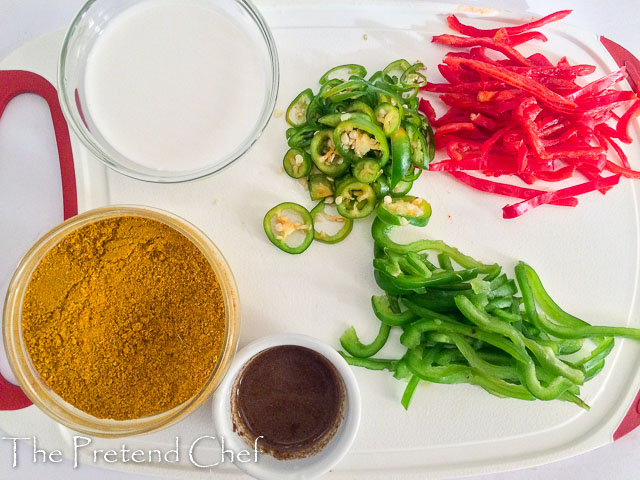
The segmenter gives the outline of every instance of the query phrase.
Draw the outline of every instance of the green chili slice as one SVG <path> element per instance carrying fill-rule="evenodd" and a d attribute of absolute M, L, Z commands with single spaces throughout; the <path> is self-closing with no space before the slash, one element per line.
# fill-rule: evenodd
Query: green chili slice
<path fill-rule="evenodd" d="M 288 150 L 283 159 L 283 165 L 284 169 L 289 176 L 296 179 L 308 176 L 312 169 L 312 162 L 308 153 L 301 149 L 297 148 L 292 148 Z"/>
<path fill-rule="evenodd" d="M 389 146 L 385 134 L 378 126 L 371 122 L 358 119 L 352 119 L 342 122 L 337 125 L 333 132 L 333 140 L 336 149 L 341 156 L 350 161 L 354 162 L 368 155 L 373 155 L 381 167 L 385 165 L 389 158 Z"/>
<path fill-rule="evenodd" d="M 316 201 L 321 200 L 325 198 L 333 196 L 335 191 L 335 187 L 333 182 L 331 182 L 325 174 L 320 173 L 310 175 L 308 182 L 309 193 L 311 200 Z"/>
<path fill-rule="evenodd" d="M 300 254 L 308 248 L 314 237 L 313 221 L 310 214 L 305 208 L 298 204 L 289 202 L 284 202 L 270 209 L 264 217 L 263 226 L 266 234 L 269 240 L 276 246 L 283 251 L 290 254 Z"/>
<path fill-rule="evenodd" d="M 310 149 L 311 158 L 316 167 L 324 174 L 333 177 L 337 177 L 342 175 L 347 172 L 349 168 L 349 164 L 337 150 L 333 140 L 333 130 L 329 129 L 317 131 L 314 136 L 311 142 Z"/>
<path fill-rule="evenodd" d="M 314 239 L 321 242 L 331 244 L 337 243 L 345 239 L 349 234 L 353 227 L 353 220 L 342 216 L 338 214 L 334 215 L 326 212 L 328 206 L 324 201 L 320 201 L 311 211 L 311 215 L 314 227 Z M 340 225 L 340 228 L 334 233 L 328 233 L 327 231 L 323 231 L 318 227 L 325 222 L 329 222 L 332 224 Z"/>
<path fill-rule="evenodd" d="M 379 165 L 377 161 L 373 159 L 368 159 L 366 158 L 361 160 L 357 161 L 353 167 L 353 176 L 358 180 L 365 183 L 371 183 L 375 181 L 383 172 Z"/>
<path fill-rule="evenodd" d="M 308 88 L 296 96 L 287 109 L 286 114 L 286 121 L 293 127 L 301 126 L 307 122 L 307 109 L 314 97 L 312 90 Z"/>
<path fill-rule="evenodd" d="M 374 210 L 377 203 L 377 197 L 372 187 L 368 183 L 361 182 L 351 177 L 344 180 L 337 185 L 335 200 L 337 210 L 342 216 L 353 219 L 366 217 Z"/>
<path fill-rule="evenodd" d="M 411 225 L 423 227 L 427 224 L 431 215 L 431 205 L 422 198 L 407 195 L 399 198 L 392 198 L 387 195 L 377 208 L 377 217 L 384 222 L 393 225 L 402 226 L 411 224 Z"/>
<path fill-rule="evenodd" d="M 375 110 L 375 117 L 377 122 L 381 124 L 385 135 L 390 136 L 400 127 L 400 121 L 401 117 L 398 109 L 389 103 L 380 103 Z"/>
<path fill-rule="evenodd" d="M 324 84 L 331 80 L 335 79 L 345 81 L 354 76 L 361 77 L 365 77 L 367 73 L 365 67 L 355 64 L 348 64 L 335 67 L 326 72 L 319 80 L 319 84 Z"/>
<path fill-rule="evenodd" d="M 391 149 L 392 163 L 390 181 L 390 188 L 393 190 L 408 172 L 411 166 L 411 144 L 407 133 L 404 128 L 398 128 L 391 136 Z"/>

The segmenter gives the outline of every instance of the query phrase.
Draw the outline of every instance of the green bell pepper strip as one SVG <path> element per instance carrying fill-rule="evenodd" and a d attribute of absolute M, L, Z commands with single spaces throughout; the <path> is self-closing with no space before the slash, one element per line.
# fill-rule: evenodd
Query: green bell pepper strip
<path fill-rule="evenodd" d="M 409 293 L 424 293 L 425 289 L 409 290 L 403 289 L 398 287 L 394 281 L 394 277 L 378 269 L 374 269 L 374 278 L 378 286 L 383 290 L 390 294 L 395 295 L 401 295 Z"/>
<path fill-rule="evenodd" d="M 401 117 L 398 109 L 389 103 L 380 103 L 375 110 L 375 118 L 379 124 L 381 124 L 385 135 L 389 137 L 400 127 L 400 119 Z"/>
<path fill-rule="evenodd" d="M 391 327 L 381 322 L 379 331 L 373 342 L 367 345 L 361 343 L 354 327 L 352 326 L 345 331 L 340 338 L 340 342 L 343 348 L 352 356 L 360 358 L 367 358 L 372 356 L 382 349 L 388 339 Z"/>
<path fill-rule="evenodd" d="M 434 273 L 429 277 L 420 276 L 401 273 L 395 276 L 385 272 L 379 272 L 384 276 L 389 275 L 388 282 L 395 286 L 397 290 L 408 292 L 420 291 L 427 287 L 438 285 L 445 285 L 473 278 L 478 275 L 477 269 L 474 268 L 470 269 L 460 270 L 453 272 L 442 272 Z M 374 261 L 374 266 L 376 266 L 375 262 L 379 262 L 379 258 Z"/>
<path fill-rule="evenodd" d="M 403 178 L 408 172 L 411 166 L 411 147 L 408 135 L 404 128 L 399 128 L 391 135 L 390 142 L 391 144 L 392 170 L 390 178 L 390 188 L 393 189 Z"/>
<path fill-rule="evenodd" d="M 412 225 L 422 227 L 426 226 L 431 216 L 431 208 L 430 204 L 421 198 L 413 196 L 405 196 L 398 198 L 385 197 L 383 201 L 378 205 L 377 212 L 377 218 L 388 224 L 397 226 Z"/>
<path fill-rule="evenodd" d="M 617 336 L 640 341 L 640 329 L 621 327 L 593 326 L 564 312 L 548 295 L 544 289 L 536 272 L 530 266 L 520 261 L 515 269 L 516 277 L 524 298 L 526 312 L 532 323 L 553 336 L 560 338 L 570 339 L 596 337 L 608 337 Z M 534 305 L 537 300 L 543 311 L 558 323 L 551 322 L 546 316 L 538 315 Z"/>
<path fill-rule="evenodd" d="M 309 246 L 313 240 L 314 236 L 313 222 L 310 214 L 304 207 L 295 203 L 287 202 L 278 205 L 269 210 L 265 216 L 263 222 L 263 226 L 268 239 L 277 247 L 283 251 L 290 254 L 299 254 L 305 251 Z M 287 243 L 287 237 L 296 231 L 303 231 L 305 235 L 300 243 L 292 246 Z M 302 223 L 294 222 L 284 214 L 288 211 L 293 212 L 301 218 Z"/>
<path fill-rule="evenodd" d="M 292 148 L 288 150 L 283 159 L 283 167 L 286 173 L 291 177 L 297 179 L 308 176 L 311 172 L 313 164 L 311 158 L 307 152 L 302 149 L 296 148 Z"/>
<path fill-rule="evenodd" d="M 415 88 L 424 87 L 427 83 L 427 77 L 418 70 L 424 69 L 424 64 L 419 62 L 412 65 L 405 69 L 400 78 L 400 84 L 404 87 L 411 88 Z"/>
<path fill-rule="evenodd" d="M 423 294 L 418 296 L 411 296 L 411 301 L 423 307 L 433 311 L 442 312 L 457 312 L 458 310 L 454 300 L 456 296 L 460 294 L 471 297 L 475 294 L 470 290 L 460 291 L 451 291 L 433 288 L 425 289 Z"/>
<path fill-rule="evenodd" d="M 525 337 L 522 333 L 510 324 L 493 318 L 478 308 L 465 296 L 456 296 L 455 301 L 461 313 L 471 322 L 487 331 L 497 334 L 502 335 L 512 341 L 514 346 L 529 359 L 521 363 L 534 365 L 532 359 L 528 356 L 527 349 L 531 351 L 542 366 L 557 374 L 565 377 L 575 384 L 583 384 L 585 375 L 580 370 L 572 368 L 556 357 L 548 347 L 544 347 L 535 341 Z M 527 368 L 523 373 L 531 384 L 531 390 L 534 395 L 547 395 L 542 391 L 535 390 L 540 386 L 535 384 L 537 377 Z"/>
<path fill-rule="evenodd" d="M 289 147 L 303 149 L 311 144 L 311 141 L 315 133 L 319 128 L 315 125 L 311 125 L 306 124 L 295 128 L 290 132 L 290 136 L 288 138 L 288 142 Z"/>
<path fill-rule="evenodd" d="M 360 100 L 356 100 L 349 105 L 346 109 L 346 113 L 362 113 L 368 116 L 370 121 L 373 122 L 375 121 L 375 114 L 372 108 L 366 103 Z"/>
<path fill-rule="evenodd" d="M 328 176 L 335 177 L 341 176 L 347 172 L 349 168 L 349 164 L 336 150 L 333 140 L 333 130 L 329 129 L 326 129 L 316 132 L 311 142 L 310 149 L 311 158 L 316 167 L 323 173 Z"/>
<path fill-rule="evenodd" d="M 370 121 L 370 117 L 366 113 L 358 112 L 347 112 L 345 113 L 339 112 L 335 113 L 331 113 L 320 117 L 316 120 L 320 124 L 332 127 L 336 127 L 340 122 L 345 121 L 352 119 L 357 119 L 366 121 Z"/>
<path fill-rule="evenodd" d="M 372 296 L 371 301 L 372 308 L 375 315 L 382 323 L 391 326 L 405 326 L 418 319 L 417 315 L 410 311 L 406 311 L 397 313 L 392 311 L 388 296 L 384 295 L 382 296 Z"/>
<path fill-rule="evenodd" d="M 395 369 L 393 374 L 394 378 L 399 379 L 408 379 L 413 376 L 406 363 L 404 357 L 397 361 L 394 367 Z"/>
<path fill-rule="evenodd" d="M 467 269 L 472 268 L 476 268 L 479 273 L 487 273 L 494 272 L 496 268 L 500 268 L 496 264 L 490 265 L 486 265 L 462 253 L 456 248 L 450 246 L 439 240 L 429 240 L 425 239 L 405 244 L 400 244 L 395 242 L 390 239 L 390 234 L 393 229 L 398 227 L 387 224 L 376 218 L 372 224 L 372 235 L 376 243 L 389 250 L 397 253 L 420 252 L 426 250 L 431 250 L 446 253 L 460 266 Z"/>
<path fill-rule="evenodd" d="M 385 134 L 378 126 L 371 122 L 360 119 L 351 119 L 346 121 L 339 123 L 333 131 L 333 141 L 338 152 L 341 156 L 350 161 L 353 162 L 361 158 L 370 151 L 378 151 L 380 156 L 376 158 L 381 168 L 385 165 L 389 159 L 389 146 Z M 351 138 L 349 135 L 355 130 L 357 138 Z"/>
<path fill-rule="evenodd" d="M 495 365 L 482 358 L 464 337 L 458 334 L 449 334 L 450 339 L 454 342 L 459 351 L 472 368 L 473 367 L 477 372 L 489 377 L 496 377 L 513 382 L 520 382 L 520 377 L 517 368 L 513 365 Z"/>
<path fill-rule="evenodd" d="M 296 127 L 303 125 L 307 122 L 307 109 L 314 97 L 312 90 L 308 88 L 296 96 L 287 109 L 286 114 L 286 120 L 289 125 Z"/>
<path fill-rule="evenodd" d="M 377 198 L 372 187 L 368 184 L 351 177 L 339 182 L 336 187 L 335 203 L 339 214 L 346 218 L 363 218 L 369 215 L 375 208 L 377 202 Z"/>
<path fill-rule="evenodd" d="M 457 322 L 448 321 L 437 318 L 424 318 L 407 326 L 401 336 L 401 344 L 410 349 L 414 349 L 420 344 L 422 333 L 432 331 L 443 333 L 458 333 L 467 337 L 478 339 L 495 347 L 507 353 L 517 360 L 523 363 L 529 363 L 531 359 L 528 354 L 525 354 L 510 341 L 501 335 L 481 330 L 475 326 L 462 324 Z M 407 302 L 406 304 L 409 309 L 414 310 Z"/>
<path fill-rule="evenodd" d="M 323 243 L 332 244 L 338 243 L 346 238 L 352 230 L 353 226 L 353 220 L 337 215 L 329 215 L 325 211 L 327 204 L 322 200 L 310 211 L 314 226 L 314 239 Z M 318 229 L 318 225 L 322 219 L 338 223 L 342 223 L 342 227 L 335 233 L 331 235 Z"/>
<path fill-rule="evenodd" d="M 390 190 L 390 196 L 394 197 L 401 197 L 409 193 L 413 185 L 413 181 L 400 180 L 395 187 Z"/>
<path fill-rule="evenodd" d="M 392 62 L 383 69 L 382 74 L 382 79 L 388 79 L 387 81 L 392 84 L 399 85 L 403 74 L 409 69 L 411 68 L 411 64 L 406 60 L 400 59 Z"/>
<path fill-rule="evenodd" d="M 431 159 L 428 155 L 428 151 L 424 135 L 421 133 L 419 128 L 409 123 L 406 123 L 405 128 L 410 141 L 411 161 L 413 165 L 422 169 L 428 168 L 429 163 Z"/>
<path fill-rule="evenodd" d="M 470 377 L 473 373 L 469 366 L 453 364 L 445 366 L 434 366 L 429 358 L 422 358 L 426 348 L 423 345 L 409 350 L 405 356 L 406 362 L 409 369 L 413 374 L 422 380 L 428 381 L 434 383 L 448 384 L 467 383 Z M 438 351 L 435 346 L 429 349 L 434 352 L 431 356 L 437 355 Z"/>
<path fill-rule="evenodd" d="M 536 368 L 535 364 L 532 363 L 528 364 L 521 364 L 517 366 L 521 374 L 521 381 L 522 383 L 532 395 L 541 400 L 553 400 L 558 398 L 574 385 L 569 379 L 561 376 L 554 378 L 548 386 L 542 386 L 536 375 Z"/>
<path fill-rule="evenodd" d="M 353 166 L 352 173 L 355 178 L 359 181 L 366 183 L 371 183 L 377 180 L 379 176 L 384 172 L 380 167 L 379 163 L 374 159 L 369 158 L 365 158 L 357 161 Z"/>
<path fill-rule="evenodd" d="M 337 352 L 342 356 L 349 365 L 361 367 L 371 370 L 386 370 L 394 372 L 398 363 L 398 360 L 384 359 L 361 358 L 357 357 L 352 357 L 341 351 Z"/>
<path fill-rule="evenodd" d="M 401 403 L 405 410 L 408 410 L 411 400 L 419 383 L 420 383 L 420 378 L 414 375 L 412 375 L 406 387 L 402 396 Z"/>
<path fill-rule="evenodd" d="M 334 183 L 331 182 L 325 174 L 321 173 L 317 174 L 313 174 L 309 176 L 308 183 L 309 192 L 311 200 L 316 201 L 321 200 L 325 198 L 333 196 L 335 191 Z"/>
<path fill-rule="evenodd" d="M 365 67 L 355 64 L 347 64 L 345 65 L 337 66 L 331 69 L 324 74 L 322 76 L 319 80 L 319 84 L 324 84 L 331 80 L 338 80 L 345 81 L 352 76 L 365 77 L 367 73 Z"/>
<path fill-rule="evenodd" d="M 454 269 L 452 265 L 450 256 L 443 252 L 439 253 L 437 257 L 440 268 L 444 270 L 453 271 Z"/>

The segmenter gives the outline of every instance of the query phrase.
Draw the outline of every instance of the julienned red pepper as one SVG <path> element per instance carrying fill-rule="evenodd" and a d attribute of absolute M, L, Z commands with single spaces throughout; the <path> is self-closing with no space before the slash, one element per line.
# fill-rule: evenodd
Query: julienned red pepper
<path fill-rule="evenodd" d="M 453 67 L 466 66 L 482 74 L 483 73 L 489 76 L 512 86 L 528 92 L 554 110 L 573 113 L 577 109 L 577 105 L 572 101 L 567 99 L 528 77 L 516 73 L 502 67 L 470 59 L 456 58 L 445 58 L 444 62 Z"/>
<path fill-rule="evenodd" d="M 576 167 L 577 166 L 569 165 L 553 171 L 545 172 L 547 171 L 537 171 L 536 175 L 540 180 L 550 182 L 556 182 L 564 180 L 571 178 L 574 174 Z"/>
<path fill-rule="evenodd" d="M 555 191 L 542 193 L 521 202 L 503 207 L 503 218 L 508 219 L 517 217 L 538 206 L 549 203 L 556 200 L 560 200 L 573 197 L 596 190 L 600 188 L 616 185 L 620 179 L 620 173 L 604 178 L 587 182 Z"/>
<path fill-rule="evenodd" d="M 535 31 L 531 32 L 526 32 L 521 34 L 511 35 L 508 36 L 507 39 L 508 44 L 513 47 L 520 45 L 529 41 L 535 40 L 543 42 L 547 42 L 548 40 L 546 36 L 540 32 Z"/>
<path fill-rule="evenodd" d="M 544 191 L 507 184 L 497 182 L 472 176 L 463 172 L 450 172 L 450 174 L 458 180 L 475 189 L 485 192 L 517 198 L 526 199 L 545 193 Z M 578 203 L 576 198 L 569 197 L 552 201 L 550 204 L 575 207 Z"/>
<path fill-rule="evenodd" d="M 634 118 L 640 114 L 640 100 L 634 103 L 631 108 L 629 108 L 621 118 L 617 125 L 617 132 L 620 140 L 625 143 L 631 143 L 632 139 L 629 135 L 629 127 L 630 123 Z"/>
<path fill-rule="evenodd" d="M 516 26 L 508 27 L 503 27 L 509 35 L 519 34 L 562 19 L 569 15 L 573 10 L 562 10 L 551 14 L 531 22 Z M 481 29 L 468 25 L 462 24 L 455 15 L 449 15 L 447 18 L 447 22 L 452 29 L 460 33 L 473 37 L 493 37 L 497 33 L 499 29 Z"/>
<path fill-rule="evenodd" d="M 590 83 L 568 96 L 571 99 L 575 101 L 586 96 L 596 95 L 612 87 L 612 86 L 626 78 L 626 70 L 624 66 L 618 70 Z"/>
<path fill-rule="evenodd" d="M 432 42 L 458 47 L 483 47 L 500 52 L 510 59 L 524 66 L 532 66 L 535 64 L 529 60 L 512 47 L 507 44 L 488 38 L 469 38 L 446 34 L 433 37 Z"/>
<path fill-rule="evenodd" d="M 612 162 L 607 160 L 606 164 L 606 168 L 613 173 L 620 174 L 628 178 L 640 178 L 640 171 L 633 170 L 628 168 L 617 165 Z"/>

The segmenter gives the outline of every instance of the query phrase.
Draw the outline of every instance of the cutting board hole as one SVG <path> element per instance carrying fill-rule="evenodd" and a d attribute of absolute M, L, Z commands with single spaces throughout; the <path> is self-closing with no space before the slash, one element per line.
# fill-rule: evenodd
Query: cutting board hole
<path fill-rule="evenodd" d="M 34 94 L 23 94 L 10 101 L 0 119 L 0 250 L 0 298 L 4 300 L 9 282 L 22 256 L 41 235 L 63 220 L 63 211 L 59 164 L 54 132 L 48 106 L 45 100 Z M 15 378 L 9 368 L 3 345 L 0 341 L 0 373 L 12 383 L 16 383 Z"/>

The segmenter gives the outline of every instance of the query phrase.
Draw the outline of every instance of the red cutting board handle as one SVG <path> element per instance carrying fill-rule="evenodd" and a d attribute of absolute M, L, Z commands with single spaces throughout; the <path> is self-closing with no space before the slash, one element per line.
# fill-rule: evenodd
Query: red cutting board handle
<path fill-rule="evenodd" d="M 43 77 L 32 72 L 17 70 L 5 70 L 0 72 L 0 118 L 6 106 L 12 99 L 21 94 L 28 93 L 39 95 L 47 102 L 51 116 L 55 134 L 60 166 L 63 201 L 63 214 L 65 220 L 78 214 L 77 199 L 77 194 L 74 165 L 68 127 L 61 110 L 56 89 L 50 82 Z M 0 375 L 0 411 L 17 410 L 30 406 L 32 403 L 20 388 L 10 383 Z"/>
<path fill-rule="evenodd" d="M 640 425 L 640 391 L 639 391 L 628 410 L 625 416 L 622 421 L 613 435 L 613 440 L 615 441 L 625 435 L 629 433 Z"/>

